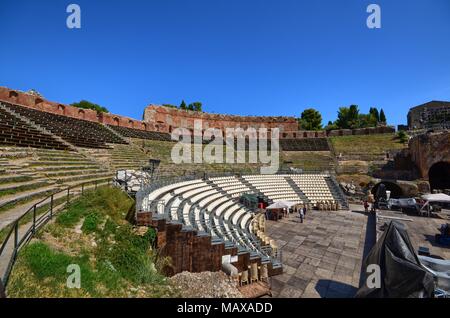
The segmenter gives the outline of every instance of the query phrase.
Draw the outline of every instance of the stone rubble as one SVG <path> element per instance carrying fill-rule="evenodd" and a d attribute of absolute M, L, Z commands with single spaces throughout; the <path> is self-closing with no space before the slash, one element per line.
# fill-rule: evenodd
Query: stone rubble
<path fill-rule="evenodd" d="M 224 272 L 209 272 L 193 273 L 185 271 L 175 275 L 168 279 L 180 290 L 182 298 L 242 298 L 243 296 L 237 288 L 236 283 L 229 280 L 229 278 Z"/>
<path fill-rule="evenodd" d="M 130 192 L 136 192 L 140 190 L 142 183 L 150 180 L 151 176 L 149 173 L 139 170 L 119 170 L 114 178 L 114 182 L 121 186 L 125 191 Z"/>
<path fill-rule="evenodd" d="M 356 186 L 352 183 L 354 182 L 349 183 L 341 182 L 340 185 L 346 195 L 355 195 L 357 190 Z"/>

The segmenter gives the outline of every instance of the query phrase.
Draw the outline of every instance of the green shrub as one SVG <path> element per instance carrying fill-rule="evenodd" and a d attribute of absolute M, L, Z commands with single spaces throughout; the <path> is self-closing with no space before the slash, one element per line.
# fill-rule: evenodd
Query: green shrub
<path fill-rule="evenodd" d="M 144 236 L 140 236 L 134 233 L 130 225 L 122 225 L 111 230 L 107 233 L 113 233 L 115 242 L 111 247 L 107 240 L 102 240 L 97 251 L 97 258 L 103 262 L 108 262 L 126 279 L 138 284 L 145 283 L 162 283 L 163 277 L 155 271 L 155 257 L 151 250 L 151 246 L 155 239 L 156 235 L 155 230 L 149 230 Z M 111 222 L 107 222 L 104 228 L 111 227 Z"/>
<path fill-rule="evenodd" d="M 87 215 L 83 223 L 82 228 L 81 228 L 84 233 L 88 234 L 94 232 L 98 230 L 101 219 L 100 215 L 97 213 L 92 213 L 88 215 Z"/>
<path fill-rule="evenodd" d="M 108 109 L 99 105 L 85 100 L 81 100 L 80 102 L 72 103 L 71 106 L 72 106 L 84 109 L 89 109 L 94 110 L 98 112 L 103 112 L 107 113 L 109 112 Z"/>
<path fill-rule="evenodd" d="M 397 137 L 401 143 L 406 143 L 409 139 L 409 137 L 405 131 L 404 131 L 401 130 L 397 132 Z"/>

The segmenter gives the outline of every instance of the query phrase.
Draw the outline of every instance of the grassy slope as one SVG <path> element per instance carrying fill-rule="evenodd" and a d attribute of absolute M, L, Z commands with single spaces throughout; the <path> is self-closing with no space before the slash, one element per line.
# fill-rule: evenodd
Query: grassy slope
<path fill-rule="evenodd" d="M 288 166 L 298 167 L 302 167 L 304 169 L 318 170 L 325 169 L 330 169 L 333 163 L 333 159 L 331 156 L 330 152 L 326 151 L 318 152 L 305 152 L 294 151 L 290 152 L 282 152 L 281 158 L 284 162 L 288 161 L 293 163 Z"/>
<path fill-rule="evenodd" d="M 117 188 L 102 187 L 72 202 L 67 210 L 59 214 L 54 222 L 43 228 L 32 242 L 22 249 L 11 276 L 7 292 L 10 297 L 155 297 L 176 296 L 175 290 L 158 270 L 167 263 L 167 259 L 158 259 L 156 251 L 152 249 L 151 244 L 155 236 L 154 230 L 150 230 L 145 233 L 138 233 L 124 218 L 133 201 Z M 66 267 L 70 264 L 79 264 L 81 271 L 81 289 L 65 287 L 69 274 Z"/>
<path fill-rule="evenodd" d="M 161 160 L 161 170 L 168 172 L 172 171 L 176 173 L 179 169 L 187 172 L 192 171 L 200 172 L 209 171 L 222 172 L 236 170 L 242 170 L 249 173 L 259 173 L 259 166 L 267 166 L 267 164 L 253 164 L 249 163 L 249 152 L 244 153 L 246 163 L 239 163 L 229 164 L 225 163 L 225 147 L 223 151 L 224 157 L 223 158 L 224 163 L 206 164 L 197 164 L 193 163 L 193 153 L 191 157 L 192 163 L 190 164 L 177 165 L 172 162 L 171 155 L 171 151 L 175 143 L 170 142 L 146 140 L 134 140 L 135 144 L 140 147 L 144 148 L 147 153 L 153 158 L 157 158 Z M 284 161 L 292 161 L 294 166 L 298 166 L 307 169 L 325 169 L 329 167 L 333 160 L 330 156 L 330 152 L 281 152 L 279 158 L 280 164 Z"/>
<path fill-rule="evenodd" d="M 348 154 L 357 153 L 374 154 L 378 153 L 382 153 L 389 150 L 400 149 L 404 148 L 407 145 L 401 144 L 394 134 L 379 134 L 377 135 L 348 136 L 332 137 L 330 139 L 336 152 L 337 153 Z"/>

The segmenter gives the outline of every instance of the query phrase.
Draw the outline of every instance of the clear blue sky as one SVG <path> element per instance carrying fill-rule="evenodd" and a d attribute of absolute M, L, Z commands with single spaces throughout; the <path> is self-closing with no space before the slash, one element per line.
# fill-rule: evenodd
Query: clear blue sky
<path fill-rule="evenodd" d="M 383 107 L 391 124 L 405 123 L 407 110 L 411 107 L 433 99 L 450 101 L 450 0 L 342 0 L 338 1 L 300 0 L 149 0 L 145 1 L 93 0 L 48 1 L 0 0 L 0 85 L 23 90 L 35 88 L 48 99 L 65 103 L 86 99 L 108 107 L 111 112 L 141 119 L 144 107 L 150 103 L 166 103 L 179 104 L 181 100 L 203 102 L 205 110 L 210 112 L 249 115 L 282 115 L 299 116 L 304 108 L 313 107 L 321 111 L 325 122 L 335 119 L 338 107 L 356 104 L 366 113 L 371 106 Z M 382 11 L 382 30 L 371 30 L 366 27 L 366 6 L 371 3 L 380 4 Z M 66 6 L 71 3 L 80 4 L 82 12 L 82 30 L 71 30 L 66 27 Z"/>

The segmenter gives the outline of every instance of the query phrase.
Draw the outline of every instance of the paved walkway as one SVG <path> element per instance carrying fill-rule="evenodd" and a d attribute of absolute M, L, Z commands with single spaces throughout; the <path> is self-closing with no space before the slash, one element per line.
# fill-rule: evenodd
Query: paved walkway
<path fill-rule="evenodd" d="M 380 226 L 391 220 L 387 218 L 383 218 L 383 216 L 398 218 L 410 219 L 411 221 L 400 220 L 406 227 L 411 241 L 417 253 L 419 246 L 428 247 L 432 256 L 443 259 L 450 259 L 450 247 L 438 244 L 435 240 L 435 234 L 439 234 L 438 230 L 442 224 L 450 223 L 450 211 L 444 211 L 438 214 L 433 214 L 433 217 L 418 216 L 413 214 L 406 214 L 396 211 L 378 210 L 378 217 L 377 228 L 380 230 Z M 379 231 L 379 235 L 382 235 L 381 231 Z"/>
<path fill-rule="evenodd" d="M 276 241 L 283 254 L 284 273 L 271 278 L 272 293 L 274 297 L 304 298 L 315 297 L 340 298 L 353 296 L 358 289 L 360 277 L 360 271 L 363 255 L 368 248 L 366 244 L 366 237 L 373 236 L 375 226 L 369 226 L 370 231 L 366 232 L 368 217 L 362 213 L 349 211 L 308 211 L 304 223 L 300 223 L 299 217 L 293 215 L 277 222 L 267 221 L 267 234 Z"/>

